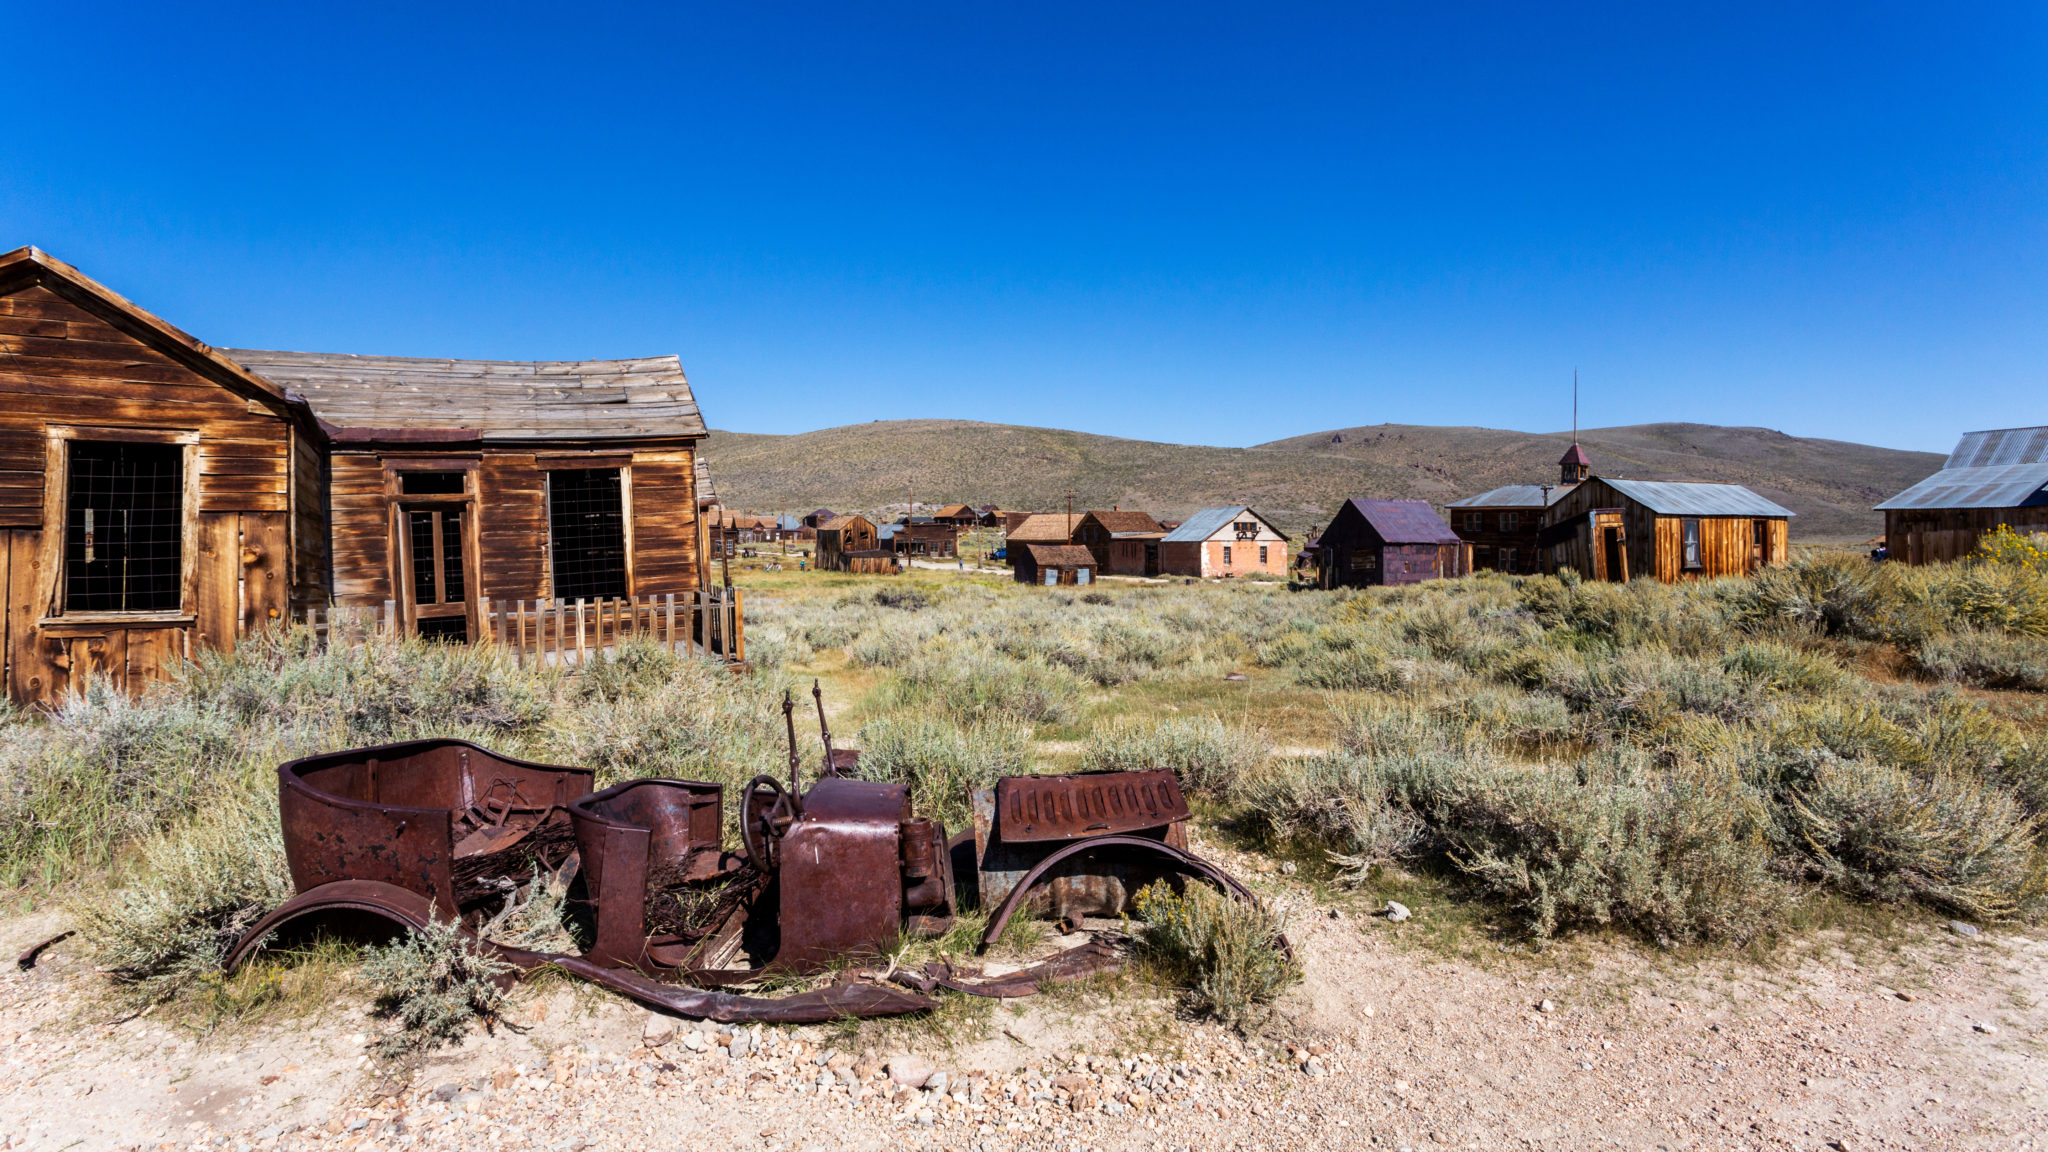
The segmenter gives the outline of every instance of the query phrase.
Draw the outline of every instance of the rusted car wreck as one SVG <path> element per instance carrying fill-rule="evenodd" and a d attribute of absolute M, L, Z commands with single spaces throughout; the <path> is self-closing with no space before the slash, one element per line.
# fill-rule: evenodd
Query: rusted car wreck
<path fill-rule="evenodd" d="M 725 850 L 722 785 L 651 777 L 596 791 L 591 770 L 513 760 L 457 739 L 426 740 L 332 753 L 285 763 L 278 770 L 284 843 L 297 895 L 250 928 L 225 960 L 232 971 L 269 942 L 316 928 L 386 934 L 452 920 L 480 948 L 512 964 L 515 975 L 550 965 L 657 1008 L 717 1021 L 812 1022 L 847 1016 L 892 1016 L 931 1008 L 937 988 L 1000 998 L 1029 995 L 1043 984 L 1118 967 L 1119 950 L 1102 937 L 1000 976 L 938 963 L 908 971 L 890 960 L 901 939 L 943 936 L 964 907 L 992 907 L 983 952 L 1023 909 L 1047 913 L 1069 930 L 1088 916 L 1120 916 L 1147 883 L 1201 881 L 1247 901 L 1256 899 L 1241 884 L 1186 850 L 1187 805 L 1171 771 L 1009 777 L 973 797 L 974 827 L 955 834 L 914 812 L 906 784 L 856 779 L 858 753 L 834 749 L 819 699 L 824 755 L 819 778 L 805 788 L 788 697 L 789 779 L 758 775 L 738 795 L 739 853 Z M 522 949 L 489 939 L 494 914 L 543 874 L 567 883 L 591 944 L 579 955 Z M 802 975 L 835 972 L 825 987 L 773 999 L 729 992 L 773 973 Z"/>

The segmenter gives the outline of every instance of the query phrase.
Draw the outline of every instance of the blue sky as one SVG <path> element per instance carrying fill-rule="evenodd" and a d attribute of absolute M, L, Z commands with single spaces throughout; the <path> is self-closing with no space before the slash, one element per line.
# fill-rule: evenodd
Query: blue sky
<path fill-rule="evenodd" d="M 787 432 L 878 418 L 961 417 L 1229 445 L 1381 420 L 1551 430 L 1568 425 L 1570 373 L 1581 371 L 1587 425 L 1695 419 L 1944 452 L 1961 430 L 2048 422 L 2048 10 L 2038 5 L 1459 5 L 1367 0 L 1317 5 L 665 5 L 591 13 L 568 6 L 34 4 L 0 0 L 0 40 L 20 62 L 0 151 L 0 248 L 34 242 L 214 345 L 523 360 L 679 353 L 714 428 Z"/>

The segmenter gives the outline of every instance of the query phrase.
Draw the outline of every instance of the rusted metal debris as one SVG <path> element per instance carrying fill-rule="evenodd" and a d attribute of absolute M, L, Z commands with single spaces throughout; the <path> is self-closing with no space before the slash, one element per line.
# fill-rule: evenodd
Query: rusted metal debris
<path fill-rule="evenodd" d="M 75 935 L 75 930 L 65 930 L 36 942 L 18 956 L 16 961 L 18 969 L 24 971 L 32 970 L 38 962 L 42 953 L 49 948 Z"/>
<path fill-rule="evenodd" d="M 525 972 L 551 965 L 659 1009 L 723 1021 L 797 1022 L 922 1011 L 938 988 L 995 998 L 1030 995 L 1046 983 L 1117 969 L 1123 958 L 1112 940 L 1100 937 L 1027 967 L 992 976 L 942 963 L 907 971 L 888 959 L 901 938 L 937 937 L 951 929 L 965 900 L 998 906 L 981 943 L 984 951 L 1020 909 L 1043 908 L 1070 927 L 1086 916 L 1121 916 L 1146 883 L 1199 879 L 1250 901 L 1244 886 L 1186 851 L 1187 804 L 1171 771 L 1007 778 L 973 796 L 974 828 L 950 839 L 941 823 L 915 815 L 905 784 L 853 779 L 858 753 L 833 747 L 820 690 L 813 687 L 824 751 L 818 780 L 805 787 L 787 693 L 788 779 L 759 775 L 739 793 L 740 854 L 724 850 L 724 789 L 718 784 L 672 779 L 636 779 L 593 793 L 590 770 L 526 763 L 456 740 L 416 741 L 292 761 L 278 770 L 285 847 L 298 894 L 247 932 L 226 960 L 231 971 L 277 934 L 339 921 L 381 925 L 387 934 L 454 919 L 477 945 Z M 575 880 L 571 899 L 595 927 L 591 946 L 578 956 L 514 948 L 484 938 L 491 906 L 543 869 Z M 726 993 L 771 973 L 811 974 L 838 968 L 834 984 L 815 991 L 772 999 Z M 956 849 L 975 863 L 972 876 L 954 874 Z"/>

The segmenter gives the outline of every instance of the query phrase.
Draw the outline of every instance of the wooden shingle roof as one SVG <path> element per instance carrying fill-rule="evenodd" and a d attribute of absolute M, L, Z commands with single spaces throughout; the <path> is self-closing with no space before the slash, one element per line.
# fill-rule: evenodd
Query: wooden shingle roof
<path fill-rule="evenodd" d="M 1065 544 L 1071 541 L 1071 526 L 1077 527 L 1081 518 L 1078 514 L 1071 517 L 1064 513 L 1041 513 L 1030 515 L 1014 528 L 1005 533 L 1007 541 L 1018 543 L 1036 542 Z"/>
<path fill-rule="evenodd" d="M 1026 544 L 1027 548 L 1035 564 L 1040 567 L 1067 568 L 1094 568 L 1097 563 L 1093 555 L 1086 547 L 1075 545 Z"/>
<path fill-rule="evenodd" d="M 481 440 L 615 440 L 704 437 L 707 430 L 677 357 L 557 362 L 457 360 L 225 349 L 222 353 L 251 372 L 305 398 L 320 421 L 340 430 L 466 433 Z"/>

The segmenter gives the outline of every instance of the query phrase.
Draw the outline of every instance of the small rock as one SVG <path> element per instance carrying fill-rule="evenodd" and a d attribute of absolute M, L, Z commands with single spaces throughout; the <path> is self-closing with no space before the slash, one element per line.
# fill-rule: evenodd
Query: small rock
<path fill-rule="evenodd" d="M 1900 1001 L 1909 1002 L 1913 1002 L 1918 998 L 1909 992 L 1901 991 L 1894 991 L 1892 995 Z"/>
<path fill-rule="evenodd" d="M 433 1099 L 440 1102 L 448 1102 L 462 1092 L 461 1084 L 453 1082 L 446 1082 L 435 1087 L 432 1091 Z"/>
<path fill-rule="evenodd" d="M 1277 865 L 1272 860 L 1260 860 L 1256 867 L 1257 872 L 1261 874 L 1271 874 L 1277 870 Z"/>
<path fill-rule="evenodd" d="M 657 1013 L 649 1013 L 643 1028 L 642 1042 L 649 1048 L 660 1048 L 675 1039 L 677 1032 L 677 1023 L 675 1018 Z"/>
<path fill-rule="evenodd" d="M 1964 937 L 1977 937 L 1981 931 L 1977 926 L 1958 920 L 1951 920 L 1947 925 L 1951 932 Z"/>
<path fill-rule="evenodd" d="M 1302 1071 L 1312 1077 L 1319 1077 L 1325 1075 L 1325 1067 L 1319 1058 L 1312 1057 L 1302 1063 Z"/>
<path fill-rule="evenodd" d="M 1979 1033 L 1988 1034 L 1996 1034 L 1999 1029 L 1994 1025 L 1983 1023 L 1978 1023 L 1973 1025 L 1973 1029 Z"/>
<path fill-rule="evenodd" d="M 1542 1013 L 1552 1013 L 1556 1011 L 1557 1007 L 1554 1001 L 1549 999 L 1544 999 L 1537 1005 L 1537 1010 Z"/>
<path fill-rule="evenodd" d="M 903 1087 L 916 1088 L 923 1086 L 936 1072 L 935 1066 L 927 1059 L 914 1055 L 899 1055 L 889 1059 L 886 1066 L 889 1078 L 892 1082 Z"/>
<path fill-rule="evenodd" d="M 1099 1102 L 1095 1094 L 1089 1091 L 1076 1092 L 1070 1099 L 1069 1106 L 1074 1113 L 1083 1113 L 1095 1111 Z"/>
<path fill-rule="evenodd" d="M 1362 1007 L 1362 1012 L 1365 1017 L 1372 1018 L 1375 1014 L 1375 1007 L 1369 1004 Z"/>
<path fill-rule="evenodd" d="M 1248 676 L 1243 673 L 1234 672 L 1225 675 L 1224 680 L 1232 682 L 1240 682 L 1248 680 Z"/>
<path fill-rule="evenodd" d="M 1408 907 L 1398 902 L 1389 901 L 1382 914 L 1391 922 L 1401 922 L 1411 918 L 1412 912 Z"/>
<path fill-rule="evenodd" d="M 1295 875 L 1298 871 L 1298 865 L 1292 861 L 1286 861 L 1281 866 L 1280 870 L 1282 874 L 1289 875 Z"/>
<path fill-rule="evenodd" d="M 944 1070 L 933 1072 L 923 1085 L 924 1089 L 936 1095 L 942 1096 L 946 1093 L 951 1082 L 950 1078 Z"/>

